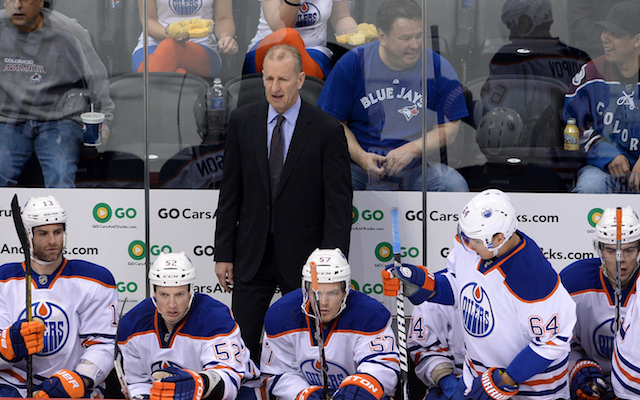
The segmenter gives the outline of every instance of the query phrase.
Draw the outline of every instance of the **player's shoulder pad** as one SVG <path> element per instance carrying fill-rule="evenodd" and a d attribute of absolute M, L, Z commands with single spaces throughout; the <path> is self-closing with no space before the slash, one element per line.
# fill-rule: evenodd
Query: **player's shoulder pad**
<path fill-rule="evenodd" d="M 514 248 L 515 253 L 511 253 L 504 257 L 509 257 L 500 267 L 505 275 L 505 284 L 514 295 L 521 300 L 527 302 L 535 302 L 544 300 L 553 293 L 560 284 L 559 276 L 545 257 L 537 244 L 532 239 L 521 232 L 516 232 L 522 236 L 522 241 Z"/>
<path fill-rule="evenodd" d="M 303 328 L 307 329 L 305 314 L 301 311 L 301 306 L 303 299 L 303 293 L 302 289 L 297 289 L 284 295 L 269 307 L 265 316 L 265 332 L 271 336 Z"/>
<path fill-rule="evenodd" d="M 154 319 L 156 308 L 151 298 L 146 298 L 123 316 L 122 317 L 119 322 L 118 341 L 123 342 L 135 335 L 142 332 L 155 331 Z"/>
<path fill-rule="evenodd" d="M 591 258 L 589 259 L 579 260 L 569 265 L 560 272 L 560 276 L 563 284 L 567 291 L 571 294 L 587 290 L 602 288 L 602 285 L 600 279 L 600 270 L 601 260 L 598 258 Z"/>
<path fill-rule="evenodd" d="M 0 266 L 0 283 L 14 278 L 25 278 L 25 272 L 22 266 L 22 263 L 16 262 L 18 263 L 10 263 L 4 264 Z"/>
<path fill-rule="evenodd" d="M 230 309 L 223 303 L 205 294 L 195 293 L 194 298 L 188 318 L 183 327 L 181 328 L 180 333 L 198 337 L 211 337 L 230 333 L 236 328 L 236 322 L 233 318 Z M 215 320 L 215 324 L 210 322 Z"/>
<path fill-rule="evenodd" d="M 338 331 L 355 331 L 365 333 L 375 333 L 383 330 L 386 326 L 391 316 L 388 310 L 378 301 L 359 291 L 352 290 L 349 295 L 346 308 L 340 316 L 338 322 L 336 329 Z"/>
<path fill-rule="evenodd" d="M 78 277 L 97 282 L 103 286 L 116 287 L 115 280 L 111 272 L 106 268 L 90 262 L 82 260 L 67 260 L 67 264 L 63 269 L 60 276 L 73 277 Z"/>

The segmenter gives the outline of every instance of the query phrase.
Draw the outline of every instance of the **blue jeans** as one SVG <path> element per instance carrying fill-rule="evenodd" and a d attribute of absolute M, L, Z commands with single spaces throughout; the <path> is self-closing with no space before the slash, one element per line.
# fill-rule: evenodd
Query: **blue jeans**
<path fill-rule="evenodd" d="M 629 190 L 627 179 L 619 180 L 613 177 L 608 173 L 595 166 L 587 165 L 579 169 L 577 182 L 575 188 L 571 191 L 574 193 L 598 193 L 602 194 L 615 193 L 635 193 Z"/>
<path fill-rule="evenodd" d="M 397 175 L 392 177 L 386 177 L 379 180 L 375 178 L 370 178 L 367 173 L 358 165 L 352 162 L 351 164 L 352 184 L 354 190 L 393 190 L 416 191 L 422 190 L 422 166 L 420 162 L 413 166 L 411 164 Z M 427 191 L 434 191 L 459 192 L 468 192 L 469 188 L 465 179 L 454 169 L 444 164 L 437 163 L 427 164 Z"/>
<path fill-rule="evenodd" d="M 50 122 L 27 121 L 16 124 L 0 123 L 0 187 L 13 186 L 17 184 L 17 180 L 25 164 L 34 151 L 41 165 L 46 187 L 75 187 L 75 179 L 81 143 L 83 138 L 82 126 L 73 120 L 64 119 Z"/>

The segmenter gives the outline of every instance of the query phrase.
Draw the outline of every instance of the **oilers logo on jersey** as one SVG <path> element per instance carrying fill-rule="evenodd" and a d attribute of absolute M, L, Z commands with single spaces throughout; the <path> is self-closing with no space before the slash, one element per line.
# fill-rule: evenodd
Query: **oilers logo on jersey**
<path fill-rule="evenodd" d="M 308 359 L 300 362 L 300 367 L 301 371 L 306 378 L 310 385 L 323 386 L 321 365 L 319 360 L 313 359 Z M 329 386 L 331 392 L 336 391 L 343 379 L 349 375 L 349 374 L 345 368 L 333 362 L 327 361 L 328 386 Z"/>
<path fill-rule="evenodd" d="M 295 26 L 299 28 L 313 25 L 322 18 L 319 10 L 317 6 L 312 3 L 306 2 L 301 4 L 299 8 L 299 12 L 297 18 L 296 24 Z"/>
<path fill-rule="evenodd" d="M 460 295 L 464 328 L 469 335 L 480 338 L 488 336 L 492 331 L 495 325 L 495 320 L 490 300 L 488 295 L 484 288 L 475 282 L 471 282 L 462 289 Z"/>
<path fill-rule="evenodd" d="M 175 14 L 182 15 L 191 15 L 196 14 L 203 4 L 202 0 L 173 0 L 168 3 L 171 9 Z"/>
<path fill-rule="evenodd" d="M 598 354 L 600 356 L 607 359 L 611 359 L 612 355 L 614 342 L 615 338 L 614 325 L 614 318 L 610 318 L 605 321 L 601 324 L 594 330 L 592 339 L 594 348 Z"/>
<path fill-rule="evenodd" d="M 45 326 L 44 337 L 44 349 L 37 355 L 44 356 L 50 356 L 59 352 L 65 345 L 69 337 L 69 318 L 61 306 L 51 302 L 47 301 L 45 302 L 37 302 L 32 305 L 32 315 L 42 320 Z M 26 319 L 26 314 L 24 309 L 20 315 L 19 319 Z"/>

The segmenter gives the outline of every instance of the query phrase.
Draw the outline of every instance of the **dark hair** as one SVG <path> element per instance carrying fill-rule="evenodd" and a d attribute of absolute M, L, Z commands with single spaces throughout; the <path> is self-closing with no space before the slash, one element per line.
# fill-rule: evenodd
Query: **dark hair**
<path fill-rule="evenodd" d="M 396 19 L 401 18 L 412 20 L 422 20 L 422 11 L 419 5 L 413 0 L 386 0 L 379 8 L 376 17 L 376 26 L 384 32 L 389 33 Z"/>

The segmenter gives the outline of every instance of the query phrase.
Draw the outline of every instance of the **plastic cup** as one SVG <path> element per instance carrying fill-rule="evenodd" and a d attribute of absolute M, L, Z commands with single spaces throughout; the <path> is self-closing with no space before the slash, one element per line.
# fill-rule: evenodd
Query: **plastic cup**
<path fill-rule="evenodd" d="M 100 134 L 105 117 L 104 113 L 94 112 L 87 112 L 80 115 L 83 123 L 83 141 L 85 146 L 94 147 L 101 145 L 101 134 Z"/>

